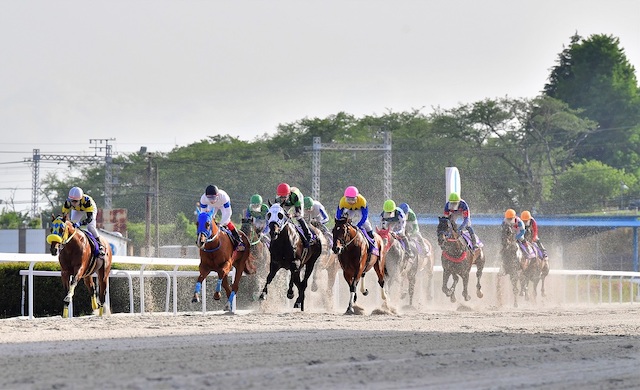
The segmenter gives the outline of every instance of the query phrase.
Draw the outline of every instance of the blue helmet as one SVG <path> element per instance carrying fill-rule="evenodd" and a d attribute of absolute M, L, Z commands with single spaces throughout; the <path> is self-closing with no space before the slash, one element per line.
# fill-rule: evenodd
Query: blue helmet
<path fill-rule="evenodd" d="M 409 205 L 407 203 L 403 203 L 398 206 L 405 214 L 408 214 L 410 209 Z"/>

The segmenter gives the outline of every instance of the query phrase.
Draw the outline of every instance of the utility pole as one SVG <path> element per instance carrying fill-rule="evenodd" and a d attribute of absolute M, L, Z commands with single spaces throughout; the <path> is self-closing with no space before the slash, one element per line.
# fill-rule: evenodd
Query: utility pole
<path fill-rule="evenodd" d="M 150 234 L 151 212 L 151 203 L 152 181 L 151 171 L 152 169 L 152 159 L 150 153 L 147 153 L 146 157 L 147 159 L 147 170 L 148 186 L 146 196 L 146 203 L 145 214 L 146 218 L 145 233 L 145 240 L 146 256 L 150 258 Z"/>

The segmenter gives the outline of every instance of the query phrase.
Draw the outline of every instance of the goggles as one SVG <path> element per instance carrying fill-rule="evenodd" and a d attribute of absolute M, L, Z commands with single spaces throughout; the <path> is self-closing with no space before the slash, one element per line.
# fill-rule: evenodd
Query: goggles
<path fill-rule="evenodd" d="M 68 201 L 73 204 L 75 204 L 79 203 L 80 200 L 76 200 L 74 199 L 68 198 Z"/>
<path fill-rule="evenodd" d="M 346 201 L 351 204 L 355 203 L 357 199 L 356 197 L 346 197 Z"/>

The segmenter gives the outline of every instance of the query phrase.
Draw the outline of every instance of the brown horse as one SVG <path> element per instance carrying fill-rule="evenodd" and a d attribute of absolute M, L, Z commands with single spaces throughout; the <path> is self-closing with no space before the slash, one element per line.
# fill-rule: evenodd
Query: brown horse
<path fill-rule="evenodd" d="M 63 318 L 69 317 L 69 305 L 72 301 L 75 289 L 81 278 L 91 294 L 92 310 L 98 310 L 98 316 L 104 315 L 104 307 L 108 285 L 112 259 L 111 248 L 103 236 L 98 239 L 105 249 L 104 259 L 100 258 L 92 236 L 87 232 L 75 227 L 73 223 L 64 216 L 52 216 L 52 227 L 46 241 L 50 244 L 50 253 L 54 256 L 58 256 L 61 269 L 61 279 L 66 295 L 64 299 Z M 97 292 L 92 275 L 97 272 L 98 288 Z"/>
<path fill-rule="evenodd" d="M 218 280 L 213 297 L 218 301 L 221 297 L 221 285 L 224 289 L 228 299 L 224 310 L 235 313 L 234 299 L 243 273 L 253 274 L 256 270 L 250 259 L 249 241 L 245 234 L 240 231 L 238 232 L 246 249 L 239 252 L 234 250 L 234 242 L 229 233 L 222 230 L 213 220 L 211 212 L 201 212 L 198 217 L 197 228 L 197 238 L 196 243 L 199 249 L 200 259 L 199 270 L 200 274 L 196 283 L 192 302 L 200 302 L 201 284 L 212 271 L 217 272 Z M 236 270 L 232 288 L 229 284 L 228 276 L 234 266 Z"/>
<path fill-rule="evenodd" d="M 439 223 L 436 230 L 439 245 L 442 250 L 441 258 L 443 270 L 443 279 L 442 290 L 448 298 L 450 297 L 451 302 L 456 302 L 455 294 L 455 290 L 459 277 L 462 278 L 463 286 L 462 295 L 466 301 L 472 299 L 468 293 L 468 284 L 470 271 L 473 264 L 477 267 L 476 277 L 477 276 L 476 292 L 479 299 L 483 297 L 480 281 L 485 263 L 485 259 L 483 251 L 481 247 L 475 250 L 471 249 L 470 244 L 463 235 L 458 232 L 455 222 L 449 218 L 443 216 L 439 218 Z M 449 277 L 452 277 L 453 283 L 451 287 L 447 286 Z"/>
<path fill-rule="evenodd" d="M 250 254 L 252 263 L 256 265 L 258 275 L 264 275 L 268 272 L 269 256 L 269 237 L 261 232 L 257 227 L 255 227 L 250 219 L 243 218 L 242 221 L 241 230 L 248 238 L 250 246 Z"/>
<path fill-rule="evenodd" d="M 521 285 L 520 296 L 524 296 L 527 301 L 531 299 L 535 300 L 537 296 L 537 286 L 541 281 L 541 295 L 545 297 L 544 281 L 549 272 L 549 267 L 548 258 L 543 255 L 539 248 L 530 242 L 526 241 L 526 244 L 518 244 L 523 246 L 523 253 L 525 251 L 526 263 L 523 267 L 523 270 L 521 278 Z M 531 282 L 533 286 L 532 294 L 529 291 L 529 283 Z"/>
<path fill-rule="evenodd" d="M 298 288 L 298 297 L 294 304 L 294 308 L 299 308 L 304 311 L 305 294 L 309 279 L 320 256 L 325 239 L 316 227 L 310 226 L 310 230 L 315 236 L 315 241 L 306 248 L 303 243 L 300 234 L 286 212 L 279 203 L 274 203 L 270 208 L 267 214 L 271 240 L 270 247 L 270 268 L 265 285 L 260 296 L 260 300 L 265 300 L 268 293 L 268 286 L 280 269 L 288 269 L 291 273 L 286 297 L 292 300 L 294 296 L 293 285 Z M 304 277 L 300 276 L 304 267 Z"/>
<path fill-rule="evenodd" d="M 378 250 L 379 256 L 368 253 L 368 240 L 365 236 L 365 233 L 352 225 L 350 219 L 344 218 L 336 221 L 332 232 L 333 238 L 333 244 L 332 251 L 338 255 L 338 259 L 342 269 L 344 278 L 349 286 L 350 292 L 350 298 L 348 307 L 345 314 L 355 314 L 354 305 L 357 299 L 356 289 L 362 277 L 361 292 L 364 296 L 368 295 L 368 291 L 365 287 L 364 279 L 365 273 L 374 268 L 378 278 L 378 283 L 381 289 L 381 296 L 386 306 L 387 302 L 387 296 L 384 287 L 385 265 L 385 261 L 382 238 L 376 233 L 374 233 L 375 245 Z"/>

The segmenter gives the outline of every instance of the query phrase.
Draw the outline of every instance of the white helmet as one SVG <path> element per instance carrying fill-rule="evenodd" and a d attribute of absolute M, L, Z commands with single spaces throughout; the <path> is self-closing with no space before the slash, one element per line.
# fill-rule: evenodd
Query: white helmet
<path fill-rule="evenodd" d="M 82 199 L 83 195 L 83 190 L 79 187 L 72 187 L 69 192 L 68 197 L 69 199 L 74 200 L 78 200 Z"/>

